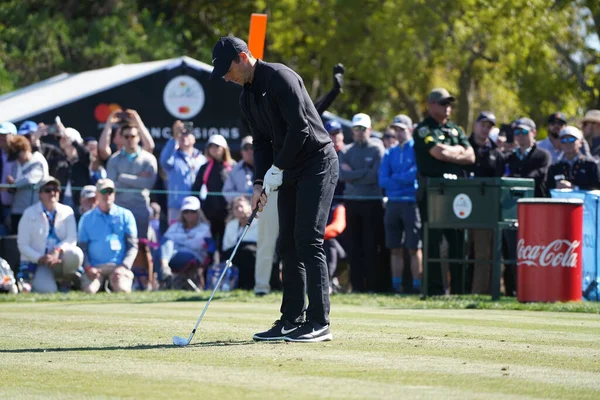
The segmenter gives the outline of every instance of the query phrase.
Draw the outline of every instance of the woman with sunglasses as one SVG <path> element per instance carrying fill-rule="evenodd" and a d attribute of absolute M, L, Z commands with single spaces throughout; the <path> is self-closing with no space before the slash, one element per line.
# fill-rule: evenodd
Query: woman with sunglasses
<path fill-rule="evenodd" d="M 198 194 L 202 202 L 202 210 L 210 222 L 212 236 L 216 243 L 218 249 L 220 249 L 222 239 L 225 228 L 225 220 L 228 214 L 228 207 L 225 198 L 221 195 L 212 194 L 222 192 L 227 177 L 236 163 L 232 158 L 230 152 L 226 139 L 221 135 L 216 134 L 209 137 L 205 150 L 205 156 L 208 161 L 200 167 L 194 183 L 192 187 L 192 192 Z"/>
<path fill-rule="evenodd" d="M 582 132 L 577 128 L 573 126 L 566 126 L 559 134 L 560 143 L 563 154 L 562 158 L 556 163 L 551 166 L 548 173 L 547 183 L 548 189 L 572 189 L 591 190 L 600 189 L 600 171 L 599 166 L 592 157 L 584 155 L 580 152 L 584 141 Z"/>
<path fill-rule="evenodd" d="M 77 234 L 75 217 L 72 208 L 59 202 L 61 187 L 59 180 L 53 177 L 47 177 L 40 182 L 39 195 L 39 201 L 26 209 L 19 223 L 17 242 L 21 260 L 19 276 L 22 290 L 43 293 L 54 293 L 60 288 L 67 291 L 74 285 L 78 286 L 81 275 L 76 274 L 83 261 L 83 251 L 76 246 Z"/>

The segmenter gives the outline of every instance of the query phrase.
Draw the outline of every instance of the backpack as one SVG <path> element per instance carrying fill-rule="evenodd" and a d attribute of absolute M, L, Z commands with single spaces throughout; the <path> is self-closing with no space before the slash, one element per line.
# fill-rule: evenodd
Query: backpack
<path fill-rule="evenodd" d="M 7 261 L 0 257 L 0 293 L 17 293 L 18 291 L 14 274 L 10 266 Z"/>

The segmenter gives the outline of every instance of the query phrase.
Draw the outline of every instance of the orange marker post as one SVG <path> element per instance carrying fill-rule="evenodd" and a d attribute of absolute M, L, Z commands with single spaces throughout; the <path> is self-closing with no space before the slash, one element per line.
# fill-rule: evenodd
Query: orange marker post
<path fill-rule="evenodd" d="M 252 53 L 255 58 L 263 59 L 265 41 L 266 37 L 267 19 L 267 14 L 260 14 L 254 13 L 251 15 L 249 36 L 248 45 L 249 49 Z"/>

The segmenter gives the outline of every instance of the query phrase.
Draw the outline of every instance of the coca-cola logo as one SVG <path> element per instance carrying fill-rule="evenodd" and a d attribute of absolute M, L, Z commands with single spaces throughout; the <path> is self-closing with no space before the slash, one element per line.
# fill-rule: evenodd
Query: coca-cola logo
<path fill-rule="evenodd" d="M 573 268 L 577 266 L 578 254 L 576 251 L 582 243 L 576 240 L 572 241 L 561 239 L 557 239 L 546 245 L 526 245 L 524 239 L 519 239 L 517 249 L 517 255 L 518 265 L 522 265 L 536 267 L 562 267 Z"/>

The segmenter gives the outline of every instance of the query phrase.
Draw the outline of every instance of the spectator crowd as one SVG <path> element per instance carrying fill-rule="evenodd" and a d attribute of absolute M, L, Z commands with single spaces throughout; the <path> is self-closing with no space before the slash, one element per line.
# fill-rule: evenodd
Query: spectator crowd
<path fill-rule="evenodd" d="M 191 122 L 175 121 L 171 137 L 155 156 L 155 143 L 136 110 L 112 111 L 98 140 L 92 137 L 83 138 L 77 130 L 64 126 L 59 117 L 50 125 L 25 120 L 18 128 L 10 122 L 0 122 L 0 235 L 16 235 L 20 259 L 17 276 L 19 290 L 46 293 L 72 290 L 129 292 L 133 290 L 178 289 L 200 290 L 205 287 L 208 269 L 229 257 L 252 211 L 249 202 L 254 180 L 254 160 L 252 136 L 241 138 L 240 160 L 234 160 L 227 140 L 222 135 L 211 135 L 206 143 L 197 143 Z M 532 119 L 523 116 L 507 124 L 499 124 L 492 111 L 480 111 L 470 135 L 450 120 L 454 97 L 440 87 L 429 92 L 427 117 L 417 124 L 403 113 L 394 117 L 381 137 L 373 131 L 370 116 L 362 112 L 351 117 L 352 143 L 344 143 L 343 127 L 338 120 L 329 120 L 325 125 L 339 157 L 339 181 L 323 239 L 330 276 L 330 291 L 420 293 L 423 264 L 423 223 L 426 219 L 426 183 L 428 178 L 520 177 L 534 179 L 536 197 L 549 197 L 551 189 L 600 189 L 600 110 L 589 110 L 577 128 L 561 111 L 547 117 L 548 138 L 537 141 L 538 128 Z M 280 286 L 280 268 L 276 248 L 278 229 L 277 201 L 269 201 L 259 219 L 253 221 L 233 261 L 239 272 L 237 286 L 261 296 Z M 477 263 L 465 270 L 460 264 L 429 263 L 429 293 L 490 293 L 491 266 L 486 262 Z M 427 251 L 430 257 L 462 258 L 464 234 L 456 230 L 442 230 L 430 233 Z M 472 259 L 491 259 L 492 237 L 491 230 L 469 230 L 467 248 Z M 504 266 L 504 294 L 513 296 L 516 286 L 515 266 Z M 516 239 L 507 234 L 504 240 L 508 259 L 516 250 Z M 336 96 L 330 94 L 314 103 L 326 107 Z M 343 82 L 338 65 L 335 89 L 339 93 Z M 160 199 L 158 187 L 167 191 L 161 208 Z"/>

